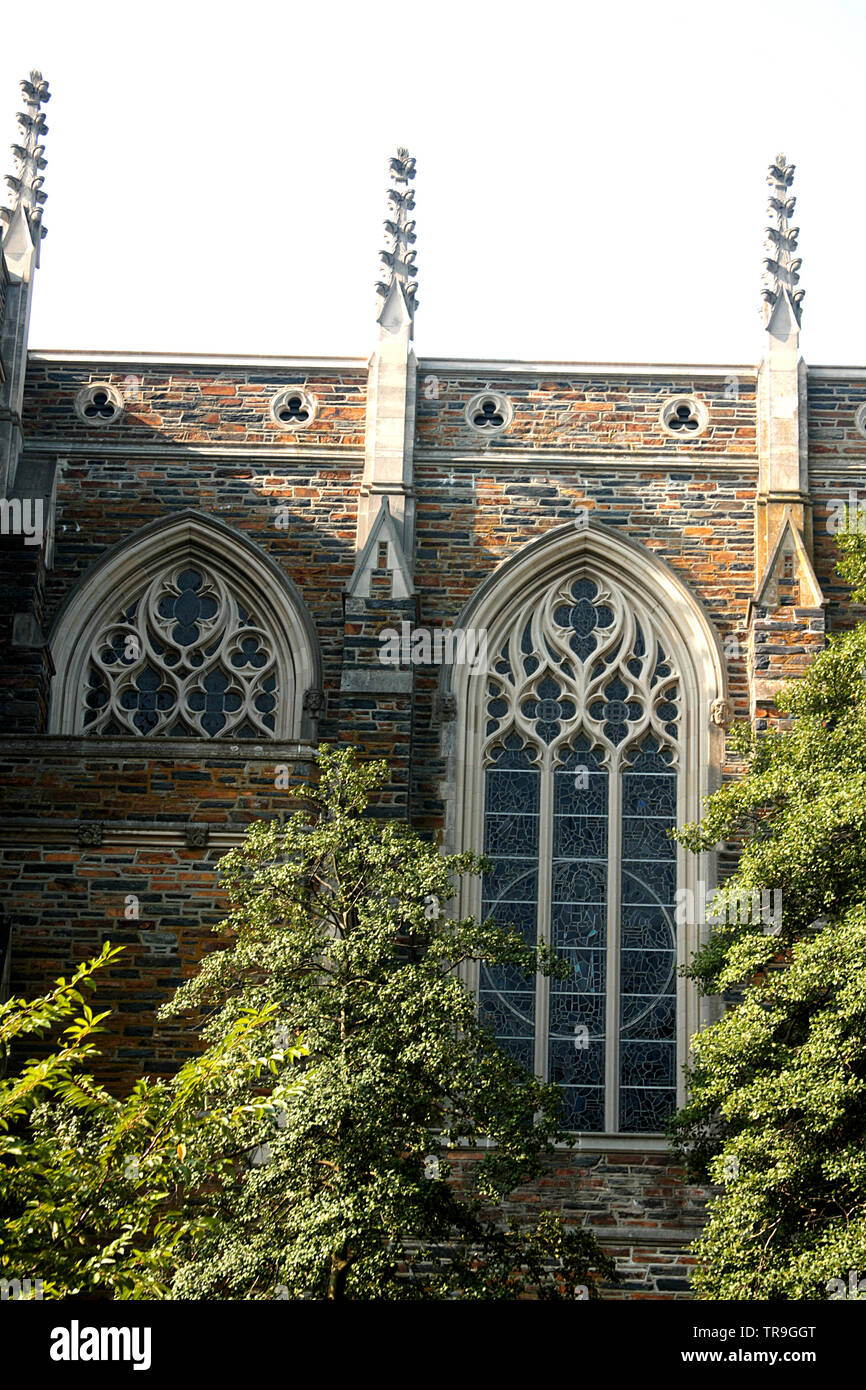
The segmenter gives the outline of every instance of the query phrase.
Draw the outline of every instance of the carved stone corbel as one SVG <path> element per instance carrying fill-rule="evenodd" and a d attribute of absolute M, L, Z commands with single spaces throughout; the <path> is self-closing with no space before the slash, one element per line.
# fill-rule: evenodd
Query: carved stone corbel
<path fill-rule="evenodd" d="M 711 724 L 722 729 L 727 729 L 733 720 L 733 709 L 730 701 L 723 699 L 717 699 L 711 703 L 709 716 Z"/>

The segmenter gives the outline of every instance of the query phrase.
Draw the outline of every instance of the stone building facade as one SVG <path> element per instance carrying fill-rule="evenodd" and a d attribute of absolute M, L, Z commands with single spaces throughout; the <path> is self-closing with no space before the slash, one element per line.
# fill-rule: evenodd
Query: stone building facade
<path fill-rule="evenodd" d="M 666 826 L 698 817 L 702 798 L 737 768 L 726 755 L 725 729 L 733 717 L 767 727 L 780 683 L 802 672 L 830 628 L 854 620 L 834 570 L 841 509 L 856 496 L 866 464 L 866 368 L 806 366 L 797 349 L 802 307 L 790 167 L 781 155 L 772 166 L 762 360 L 747 364 L 519 362 L 417 359 L 412 159 L 402 149 L 393 160 L 372 356 L 367 360 L 28 351 L 28 318 L 41 245 L 46 85 L 36 72 L 27 81 L 0 263 L 0 581 L 3 948 L 7 987 L 32 995 L 109 940 L 127 949 L 99 986 L 100 1005 L 112 1007 L 103 1071 L 109 1084 L 171 1070 L 193 1044 L 181 1025 L 156 1023 L 155 1010 L 213 943 L 208 928 L 223 915 L 216 863 L 255 820 L 287 810 L 286 786 L 308 780 L 317 743 L 350 744 L 389 760 L 391 777 L 377 813 L 404 817 L 449 849 L 486 849 L 495 871 L 461 888 L 460 910 L 493 913 L 552 939 L 574 965 L 570 981 L 536 988 L 480 968 L 467 979 L 487 1020 L 526 1063 L 560 1082 L 578 1139 L 574 1150 L 551 1153 L 545 1181 L 515 1198 L 518 1212 L 543 1199 L 594 1226 L 628 1277 L 617 1297 L 687 1297 L 688 1243 L 699 1227 L 706 1194 L 682 1185 L 664 1144 L 663 1120 L 680 1099 L 688 1037 L 714 1013 L 676 973 L 707 930 L 699 907 L 720 867 L 672 848 Z"/>

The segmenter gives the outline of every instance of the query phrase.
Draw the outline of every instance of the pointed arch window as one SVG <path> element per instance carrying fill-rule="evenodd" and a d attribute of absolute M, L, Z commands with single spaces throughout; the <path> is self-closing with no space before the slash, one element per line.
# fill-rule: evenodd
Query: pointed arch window
<path fill-rule="evenodd" d="M 81 715 L 82 732 L 97 734 L 159 734 L 249 739 L 274 737 L 277 693 L 275 645 L 257 613 L 250 611 L 213 567 L 185 562 L 168 566 L 130 601 L 119 605 L 114 615 L 94 636 L 90 646 Z"/>
<path fill-rule="evenodd" d="M 661 1130 L 677 1104 L 677 851 L 667 832 L 677 821 L 681 773 L 682 678 L 651 606 L 626 593 L 600 570 L 581 566 L 515 607 L 507 630 L 498 635 L 483 697 L 481 747 L 484 851 L 494 865 L 482 882 L 482 913 L 516 925 L 529 941 L 548 940 L 571 967 L 568 979 L 528 981 L 513 969 L 481 967 L 478 980 L 479 1010 L 502 1044 L 532 1071 L 561 1085 L 570 1128 L 585 1131 L 653 1132 Z"/>
<path fill-rule="evenodd" d="M 52 650 L 58 674 L 52 700 L 52 731 L 92 736 L 210 738 L 260 741 L 301 736 L 304 692 L 321 686 L 321 669 L 314 631 L 297 592 L 273 564 L 221 524 L 193 514 L 138 534 L 91 572 L 58 617 Z"/>

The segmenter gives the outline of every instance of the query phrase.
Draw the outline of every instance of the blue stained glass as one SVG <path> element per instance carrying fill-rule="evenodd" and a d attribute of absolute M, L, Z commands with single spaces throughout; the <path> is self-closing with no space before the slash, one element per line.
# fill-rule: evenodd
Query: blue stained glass
<path fill-rule="evenodd" d="M 569 1123 L 575 1127 L 596 1131 L 604 1127 L 604 1069 L 605 1065 L 607 865 L 608 845 L 608 775 L 598 754 L 582 735 L 563 756 L 554 776 L 554 801 L 551 942 L 572 969 L 567 979 L 550 983 L 549 1076 L 562 1085 Z M 577 590 L 578 604 L 590 601 L 585 589 Z"/>
<path fill-rule="evenodd" d="M 670 949 L 674 942 L 674 917 L 672 912 L 656 904 L 645 903 L 640 905 L 626 904 L 622 907 L 621 918 L 621 941 L 623 949 Z"/>
<path fill-rule="evenodd" d="M 531 1036 L 525 1037 L 519 1037 L 504 1035 L 498 1035 L 494 1034 L 500 1047 L 528 1072 L 532 1073 L 534 1069 L 534 1040 Z"/>
<path fill-rule="evenodd" d="M 621 1083 L 623 1087 L 672 1089 L 675 1083 L 675 1046 L 673 1041 L 634 1041 L 624 1040 L 621 1044 L 621 1056 L 622 1060 Z"/>
<path fill-rule="evenodd" d="M 576 903 L 604 903 L 606 899 L 606 889 L 607 871 L 606 864 L 566 860 L 560 860 L 553 865 L 553 903 L 567 902 Z"/>
<path fill-rule="evenodd" d="M 623 995 L 638 994 L 657 996 L 670 994 L 675 981 L 675 953 L 671 950 L 637 950 L 629 949 L 621 952 L 621 988 Z"/>
<path fill-rule="evenodd" d="M 621 997 L 621 1036 L 626 1038 L 633 1034 L 645 1039 L 671 1040 L 675 1036 L 676 1016 L 676 999 L 673 994 L 659 998 L 634 994 Z"/>
<path fill-rule="evenodd" d="M 485 823 L 485 851 L 493 866 L 482 878 L 482 914 L 504 925 L 511 925 L 533 946 L 537 938 L 539 771 L 533 767 L 532 756 L 512 734 L 497 751 L 485 775 L 486 806 Z M 534 1062 L 535 980 L 528 980 L 516 969 L 481 965 L 478 1016 L 513 1057 L 531 1070 Z"/>
<path fill-rule="evenodd" d="M 268 659 L 266 651 L 261 647 L 258 637 L 254 635 L 248 635 L 239 641 L 239 650 L 232 655 L 232 663 L 235 667 L 250 666 L 257 668 L 264 666 Z"/>
<path fill-rule="evenodd" d="M 160 674 L 148 665 L 135 675 L 132 686 L 122 691 L 119 702 L 124 709 L 135 712 L 133 722 L 142 733 L 149 733 L 158 725 L 160 713 L 172 708 L 176 700 L 174 692 L 164 685 Z"/>
<path fill-rule="evenodd" d="M 608 824 L 606 817 L 562 816 L 557 818 L 554 831 L 554 854 L 565 857 L 607 860 Z"/>
<path fill-rule="evenodd" d="M 672 913 L 676 887 L 676 866 L 672 859 L 666 862 L 661 860 L 650 863 L 633 862 L 632 870 L 623 865 L 622 888 L 622 900 L 624 905 L 635 907 L 646 906 L 650 907 L 667 906 Z"/>
<path fill-rule="evenodd" d="M 492 764 L 487 772 L 510 770 L 519 771 L 534 769 L 533 753 L 526 748 L 516 734 L 509 734 L 501 745 L 494 751 Z"/>
<path fill-rule="evenodd" d="M 563 1106 L 563 1117 L 565 1125 L 572 1130 L 586 1132 L 598 1132 L 604 1130 L 604 1088 L 579 1088 L 565 1085 L 561 1087 Z"/>
<path fill-rule="evenodd" d="M 486 817 L 485 828 L 484 853 L 490 856 L 503 856 L 524 855 L 538 849 L 538 817 L 526 814 L 512 813 L 510 814 L 491 814 Z"/>
<path fill-rule="evenodd" d="M 622 899 L 620 983 L 621 1030 L 620 1041 L 620 1125 L 623 1130 L 644 1132 L 661 1129 L 676 1106 L 676 946 L 674 908 L 676 884 L 676 848 L 665 832 L 675 824 L 677 777 L 664 753 L 651 737 L 631 757 L 632 768 L 622 776 L 623 806 L 621 891 Z"/>
<path fill-rule="evenodd" d="M 87 683 L 88 687 L 85 698 L 85 702 L 88 708 L 85 717 L 85 724 L 93 721 L 98 711 L 108 703 L 108 691 L 106 683 L 101 674 L 91 668 Z"/>
<path fill-rule="evenodd" d="M 534 986 L 534 981 L 526 976 L 517 966 L 482 963 L 480 969 L 481 989 L 517 994 L 531 990 Z"/>
<path fill-rule="evenodd" d="M 638 1089 L 623 1087 L 620 1092 L 620 1126 L 623 1132 L 642 1133 L 663 1131 L 667 1122 L 675 1108 L 675 1091 L 664 1089 Z"/>
<path fill-rule="evenodd" d="M 606 684 L 602 698 L 594 700 L 589 707 L 590 717 L 597 721 L 604 721 L 604 733 L 616 745 L 624 741 L 628 732 L 628 722 L 635 722 L 641 717 L 642 709 L 639 701 L 629 697 L 628 686 L 617 676 Z"/>
<path fill-rule="evenodd" d="M 603 995 L 605 990 L 606 951 L 602 948 L 596 949 L 559 947 L 559 954 L 567 961 L 571 968 L 568 983 L 573 992 Z"/>
<path fill-rule="evenodd" d="M 498 1037 L 517 1037 L 533 1034 L 535 989 L 527 989 L 525 983 L 522 990 L 504 990 L 493 987 L 487 988 L 482 978 L 479 999 L 484 1024 Z"/>
<path fill-rule="evenodd" d="M 482 876 L 482 895 L 487 915 L 495 915 L 498 920 L 511 920 L 504 914 L 511 903 L 537 902 L 538 867 L 537 860 L 504 860 L 493 859 L 491 870 Z"/>
<path fill-rule="evenodd" d="M 648 737 L 639 748 L 630 750 L 629 757 L 630 768 L 633 772 L 648 773 L 662 773 L 671 771 L 672 754 L 668 749 L 660 749 L 654 738 Z"/>
<path fill-rule="evenodd" d="M 165 595 L 159 600 L 158 611 L 161 617 L 175 620 L 175 626 L 171 632 L 172 639 L 177 645 L 185 647 L 191 646 L 199 640 L 200 629 L 198 624 L 211 618 L 217 613 L 218 604 L 212 596 L 199 594 L 205 583 L 203 575 L 197 571 L 188 568 L 177 577 L 177 585 L 180 591 L 178 595 Z"/>
<path fill-rule="evenodd" d="M 123 632 L 116 632 L 111 635 L 106 645 L 100 652 L 100 658 L 105 665 L 111 665 L 119 663 L 130 664 L 129 660 L 126 656 L 127 638 Z"/>
<path fill-rule="evenodd" d="M 494 669 L 498 674 L 509 677 L 513 674 L 511 668 L 510 661 L 508 655 L 508 645 L 506 641 L 494 665 Z"/>
<path fill-rule="evenodd" d="M 592 1042 L 585 1048 L 576 1045 L 574 1040 L 551 1040 L 549 1051 L 550 1080 L 561 1084 L 602 1088 L 604 1081 L 605 1057 L 604 1038 Z"/>
<path fill-rule="evenodd" d="M 549 1003 L 548 1074 L 562 1089 L 567 1124 L 578 1130 L 598 1131 L 604 1128 L 609 822 L 609 772 L 584 733 L 558 757 L 553 774 L 552 864 L 538 866 L 541 820 L 541 758 L 512 731 L 495 752 L 486 776 L 484 850 L 493 863 L 482 884 L 483 914 L 513 925 L 530 944 L 536 940 L 540 872 L 551 872 L 551 943 L 570 968 L 566 979 L 546 982 Z M 640 748 L 627 750 L 621 775 L 620 955 L 619 1124 L 626 1133 L 661 1130 L 676 1104 L 676 942 L 673 906 L 676 888 L 676 847 L 667 834 L 677 818 L 677 775 L 670 752 L 649 735 Z M 679 714 L 679 692 L 670 681 L 672 669 L 660 645 L 650 644 L 637 623 L 631 650 L 625 651 L 621 642 L 592 664 L 592 675 L 610 672 L 589 712 L 615 746 L 625 743 L 644 710 L 621 671 L 638 682 L 652 670 L 654 712 L 674 738 Z M 534 1069 L 536 989 L 515 967 L 481 967 L 479 1014 L 503 1046 L 527 1068 Z M 559 675 L 547 671 L 520 705 L 541 740 L 549 743 L 581 713 L 562 684 L 564 663 L 543 638 L 541 652 L 533 652 L 531 622 L 521 632 L 519 665 L 531 676 L 546 652 L 559 664 Z M 612 609 L 598 601 L 598 586 L 584 577 L 571 585 L 571 600 L 559 604 L 553 618 L 582 662 L 590 662 L 601 633 L 615 621 Z M 509 702 L 494 680 L 488 686 L 487 727 L 492 733 L 508 715 Z M 507 643 L 493 668 L 503 676 L 511 674 Z"/>
<path fill-rule="evenodd" d="M 600 817 L 607 818 L 607 773 L 593 771 L 591 764 L 587 763 L 569 767 L 567 771 L 556 771 L 554 778 L 554 813 L 558 821 L 574 817 Z"/>
<path fill-rule="evenodd" d="M 606 903 L 597 904 L 577 903 L 554 903 L 552 910 L 552 943 L 559 952 L 567 947 L 583 946 L 605 948 L 607 938 L 607 922 Z"/>
<path fill-rule="evenodd" d="M 494 765 L 487 770 L 486 779 L 486 814 L 501 814 L 517 811 L 524 811 L 531 803 L 535 794 L 536 771 L 517 771 Z"/>
<path fill-rule="evenodd" d="M 605 1013 L 603 996 L 584 993 L 576 994 L 571 989 L 568 981 L 553 980 L 551 984 L 550 1005 L 550 1031 L 552 1039 L 569 1041 L 573 1046 L 579 1046 L 584 1040 L 579 1034 L 579 1030 L 585 1030 L 585 1041 L 591 1042 L 603 1039 L 605 1032 Z"/>
<path fill-rule="evenodd" d="M 623 819 L 622 853 L 624 858 L 630 860 L 654 860 L 667 858 L 668 845 L 672 844 L 667 833 L 672 824 L 666 816 L 655 820 L 647 814 L 646 818 L 628 817 Z"/>
<path fill-rule="evenodd" d="M 671 828 L 675 825 L 677 810 L 677 793 L 676 778 L 671 776 L 669 770 L 655 774 L 632 773 L 623 787 L 623 817 L 662 817 Z"/>

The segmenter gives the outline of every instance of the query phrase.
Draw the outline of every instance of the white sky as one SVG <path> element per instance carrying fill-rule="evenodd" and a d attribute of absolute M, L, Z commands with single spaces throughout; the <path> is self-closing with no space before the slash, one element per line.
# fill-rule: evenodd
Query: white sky
<path fill-rule="evenodd" d="M 31 334 L 31 347 L 365 356 L 375 344 L 374 300 L 389 155 L 402 143 L 415 155 L 419 302 L 415 345 L 420 356 L 751 363 L 761 354 L 760 295 L 768 163 L 781 149 L 794 164 L 805 298 L 802 350 L 811 363 L 864 364 L 866 185 L 863 175 L 865 6 L 858 0 L 728 0 L 724 3 L 479 3 L 438 0 L 434 4 L 292 3 L 42 3 L 16 7 L 0 21 L 0 142 L 14 140 L 19 78 L 39 66 L 50 83 L 46 226 Z"/>

